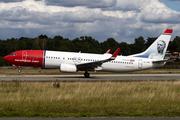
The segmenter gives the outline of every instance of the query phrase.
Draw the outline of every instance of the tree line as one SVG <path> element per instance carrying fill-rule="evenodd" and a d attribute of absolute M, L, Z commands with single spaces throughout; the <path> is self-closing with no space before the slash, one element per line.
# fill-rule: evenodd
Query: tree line
<path fill-rule="evenodd" d="M 105 53 L 108 49 L 111 49 L 111 53 L 115 52 L 115 51 L 119 46 L 121 49 L 118 55 L 129 55 L 138 53 L 142 52 L 154 42 L 157 38 L 152 38 L 148 37 L 146 40 L 141 36 L 137 38 L 135 38 L 134 43 L 130 44 L 129 44 L 125 42 L 119 42 L 117 41 L 113 38 L 108 38 L 106 41 L 100 42 L 96 40 L 90 36 L 81 36 L 80 38 L 76 38 L 72 40 L 67 39 L 69 38 L 64 38 L 61 36 L 56 36 L 53 38 L 49 38 L 45 35 L 41 35 L 36 38 L 32 38 L 22 37 L 18 39 L 17 38 L 13 38 L 5 40 L 0 40 L 0 66 L 4 66 L 11 65 L 6 62 L 3 59 L 4 56 L 9 54 L 12 52 L 19 50 L 49 50 L 60 51 L 77 52 L 82 51 L 80 52 L 87 53 L 94 53 L 101 54 Z M 169 44 L 168 49 L 169 52 L 180 52 L 180 37 L 176 36 Z"/>

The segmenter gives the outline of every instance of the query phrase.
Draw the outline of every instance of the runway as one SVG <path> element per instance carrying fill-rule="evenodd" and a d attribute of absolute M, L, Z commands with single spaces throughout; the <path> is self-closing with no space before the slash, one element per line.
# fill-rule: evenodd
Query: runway
<path fill-rule="evenodd" d="M 57 81 L 67 81 L 72 82 L 79 81 L 88 82 L 105 81 L 140 81 L 179 81 L 180 79 L 180 74 L 90 74 L 92 75 L 88 78 L 86 78 L 82 75 L 12 75 L 0 76 L 0 81 L 25 81 L 36 82 L 36 81 L 40 82 Z"/>

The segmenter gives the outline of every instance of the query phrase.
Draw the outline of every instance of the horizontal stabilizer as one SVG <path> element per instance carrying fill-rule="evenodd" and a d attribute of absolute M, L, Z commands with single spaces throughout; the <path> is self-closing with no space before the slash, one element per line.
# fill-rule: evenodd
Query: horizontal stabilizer
<path fill-rule="evenodd" d="M 174 59 L 165 59 L 161 60 L 153 61 L 151 62 L 156 63 L 166 62 L 170 62 L 176 60 Z"/>

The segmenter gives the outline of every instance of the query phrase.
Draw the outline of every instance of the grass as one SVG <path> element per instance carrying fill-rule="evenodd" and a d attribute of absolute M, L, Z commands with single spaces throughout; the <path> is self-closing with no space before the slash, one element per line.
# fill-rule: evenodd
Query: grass
<path fill-rule="evenodd" d="M 60 82 L 60 87 L 54 87 L 54 82 L 20 82 L 16 81 L 14 82 L 0 82 L 0 117 L 98 117 L 158 117 L 162 116 L 169 117 L 180 116 L 180 81 L 172 82 L 155 82 L 151 81 L 147 82 Z"/>

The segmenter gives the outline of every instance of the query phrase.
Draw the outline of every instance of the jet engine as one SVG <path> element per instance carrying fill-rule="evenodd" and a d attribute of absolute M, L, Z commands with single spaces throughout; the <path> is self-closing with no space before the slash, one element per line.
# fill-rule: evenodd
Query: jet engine
<path fill-rule="evenodd" d="M 77 68 L 76 65 L 68 64 L 61 64 L 60 67 L 60 72 L 64 72 L 75 73 L 77 72 Z"/>

